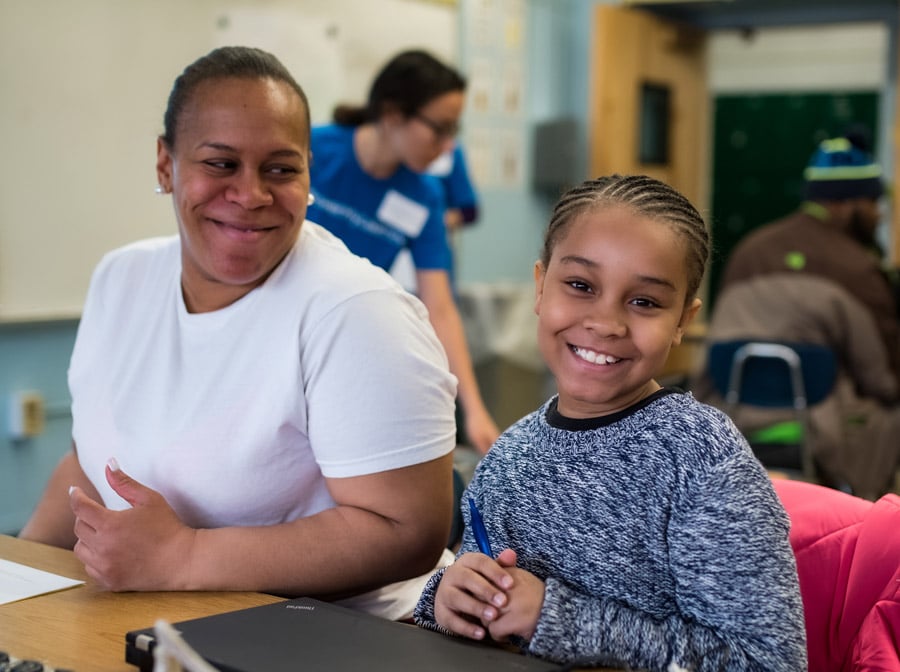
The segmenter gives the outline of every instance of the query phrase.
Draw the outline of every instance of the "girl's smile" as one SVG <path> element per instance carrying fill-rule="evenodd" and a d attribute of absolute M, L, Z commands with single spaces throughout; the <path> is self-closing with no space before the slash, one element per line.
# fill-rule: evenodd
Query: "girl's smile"
<path fill-rule="evenodd" d="M 603 365 L 604 366 L 614 364 L 621 361 L 621 358 L 618 358 L 612 355 L 600 353 L 589 349 L 576 347 L 578 346 L 571 346 L 571 348 L 574 353 L 580 358 L 593 364 Z"/>

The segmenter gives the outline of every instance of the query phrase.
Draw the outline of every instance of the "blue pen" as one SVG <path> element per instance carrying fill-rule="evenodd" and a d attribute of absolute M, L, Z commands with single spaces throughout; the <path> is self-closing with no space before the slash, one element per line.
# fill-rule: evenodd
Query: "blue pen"
<path fill-rule="evenodd" d="M 473 499 L 469 496 L 469 506 L 471 518 L 471 522 L 472 530 L 480 551 L 493 559 L 493 555 L 486 529 L 481 515 Z"/>

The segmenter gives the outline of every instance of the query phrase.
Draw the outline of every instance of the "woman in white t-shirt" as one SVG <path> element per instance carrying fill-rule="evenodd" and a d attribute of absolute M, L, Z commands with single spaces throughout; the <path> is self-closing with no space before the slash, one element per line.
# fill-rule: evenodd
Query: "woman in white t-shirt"
<path fill-rule="evenodd" d="M 179 76 L 170 95 L 157 157 L 158 191 L 173 197 L 179 235 L 137 242 L 106 255 L 94 273 L 69 370 L 73 415 L 73 449 L 62 458 L 21 537 L 73 549 L 95 583 L 112 590 L 245 590 L 344 598 L 353 605 L 390 618 L 408 617 L 423 582 L 417 579 L 439 561 L 451 524 L 455 380 L 423 306 L 381 270 L 349 252 L 340 240 L 304 218 L 309 198 L 309 108 L 302 89 L 275 57 L 257 49 L 225 46 L 195 61 Z"/>

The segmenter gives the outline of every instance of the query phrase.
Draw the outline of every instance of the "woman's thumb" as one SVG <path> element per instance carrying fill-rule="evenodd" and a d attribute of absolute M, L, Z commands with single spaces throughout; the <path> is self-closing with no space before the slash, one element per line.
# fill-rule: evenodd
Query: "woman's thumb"
<path fill-rule="evenodd" d="M 106 469 L 106 478 L 108 483 L 113 490 L 133 507 L 142 502 L 141 494 L 147 489 L 122 471 L 115 457 L 111 457 L 107 462 Z"/>

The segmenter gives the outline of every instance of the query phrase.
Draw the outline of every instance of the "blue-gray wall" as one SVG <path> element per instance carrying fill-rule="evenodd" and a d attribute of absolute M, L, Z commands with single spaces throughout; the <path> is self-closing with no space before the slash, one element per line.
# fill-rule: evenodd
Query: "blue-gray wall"
<path fill-rule="evenodd" d="M 586 121 L 589 72 L 589 45 L 592 8 L 595 3 L 576 0 L 531 0 L 528 6 L 525 100 L 525 125 L 521 128 L 525 160 L 525 187 L 517 189 L 479 187 L 483 213 L 478 223 L 457 236 L 457 253 L 458 279 L 461 284 L 485 282 L 532 282 L 534 262 L 538 256 L 542 242 L 542 235 L 557 194 L 535 192 L 530 187 L 533 175 L 533 135 L 536 124 L 563 118 L 574 118 L 579 125 L 578 159 L 572 172 L 580 178 L 584 178 L 587 162 Z M 467 52 L 464 37 L 462 55 L 465 63 Z M 467 2 L 463 0 L 461 6 L 465 12 Z"/>
<path fill-rule="evenodd" d="M 0 533 L 16 532 L 26 519 L 42 491 L 47 477 L 70 444 L 71 422 L 66 376 L 68 361 L 74 341 L 77 324 L 74 320 L 48 323 L 22 324 L 0 324 Z M 38 391 L 45 400 L 46 418 L 44 432 L 33 439 L 11 440 L 9 429 L 9 402 L 15 392 Z"/>

